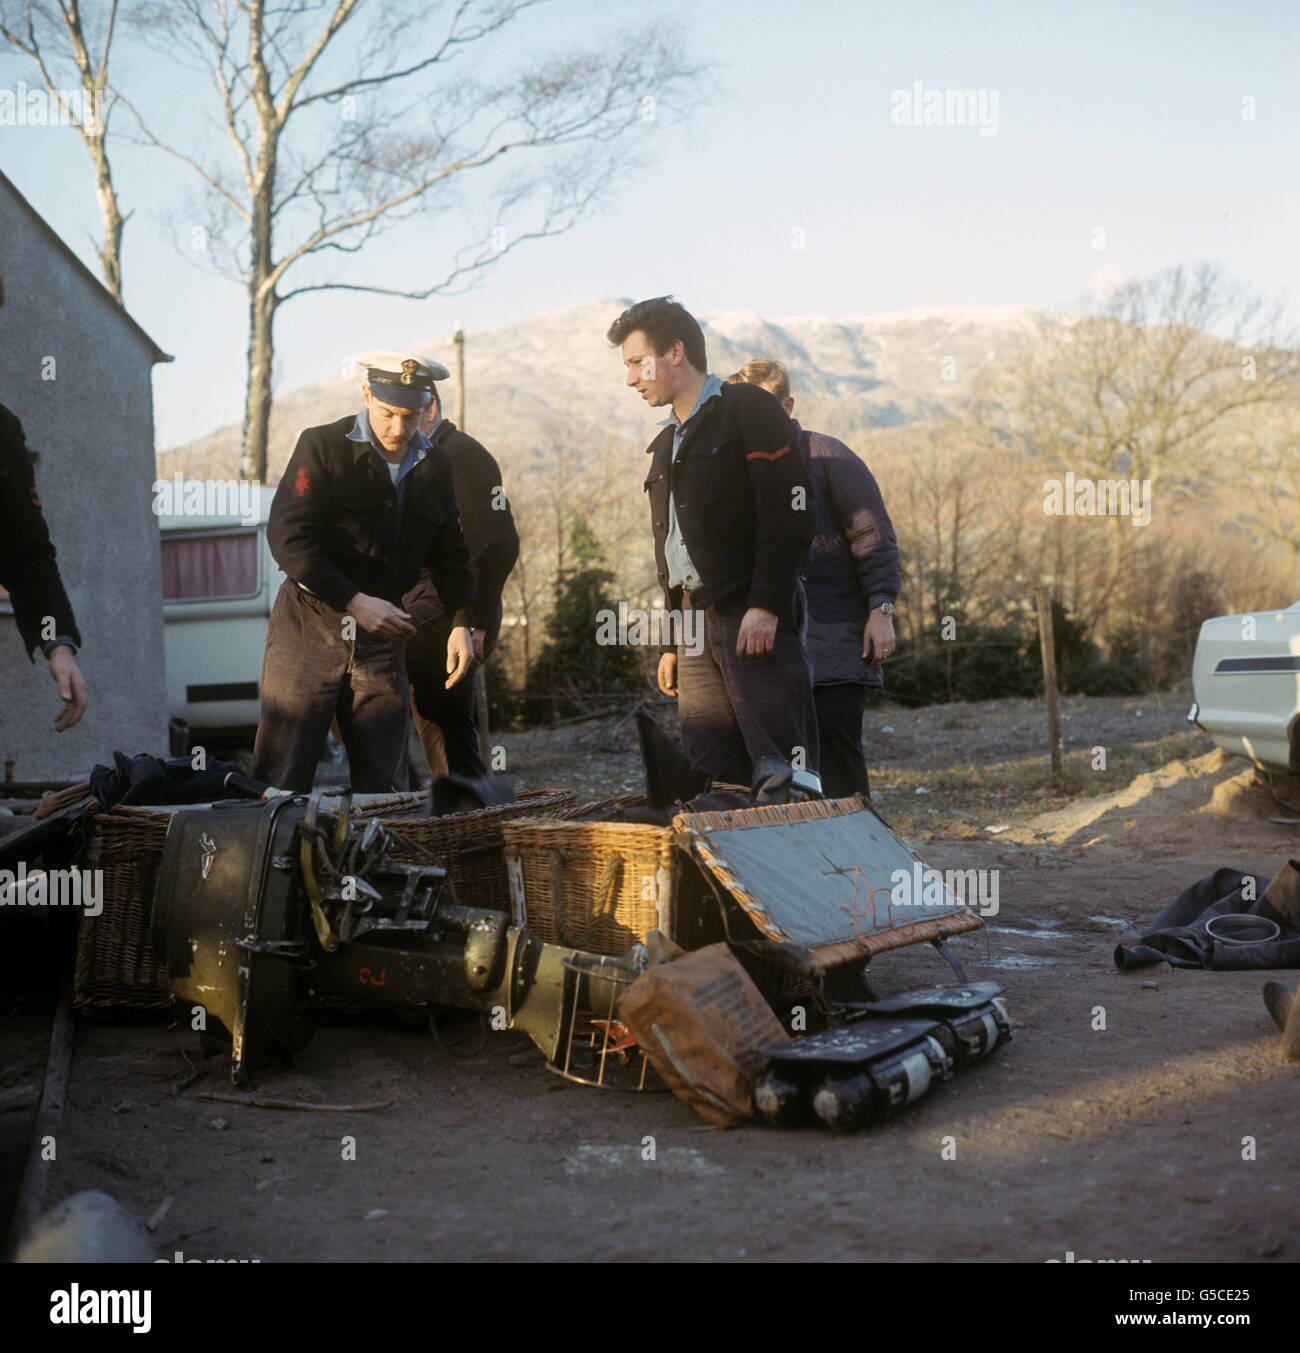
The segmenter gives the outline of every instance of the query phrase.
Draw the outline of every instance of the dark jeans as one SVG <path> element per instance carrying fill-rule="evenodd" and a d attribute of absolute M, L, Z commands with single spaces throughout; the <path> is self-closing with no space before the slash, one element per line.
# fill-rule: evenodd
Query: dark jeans
<path fill-rule="evenodd" d="M 375 636 L 356 625 L 354 639 L 344 639 L 344 616 L 287 579 L 278 593 L 270 619 L 261 677 L 261 711 L 254 752 L 254 777 L 281 789 L 309 792 L 332 719 L 337 716 L 342 740 L 348 756 L 352 789 L 361 793 L 405 792 L 408 787 L 408 689 L 401 642 Z"/>
<path fill-rule="evenodd" d="M 430 775 L 433 779 L 449 773 L 476 778 L 486 776 L 488 771 L 481 757 L 475 714 L 474 672 L 470 672 L 449 690 L 445 689 L 447 644 L 451 628 L 450 617 L 442 616 L 426 625 L 407 643 L 405 661 L 409 679 L 412 711 Z"/>
<path fill-rule="evenodd" d="M 683 602 L 683 626 L 702 627 L 702 635 L 687 628 L 678 650 L 678 684 L 682 747 L 686 756 L 717 779 L 749 786 L 756 761 L 765 756 L 778 757 L 817 771 L 819 751 L 810 666 L 801 633 L 802 615 L 796 617 L 800 629 L 777 628 L 773 650 L 756 658 L 739 659 L 735 647 L 743 612 L 724 616 L 712 608 L 692 610 L 689 595 Z M 688 650 L 691 639 L 703 639 L 701 651 L 693 656 Z"/>
<path fill-rule="evenodd" d="M 848 797 L 858 793 L 869 795 L 868 773 L 861 741 L 867 687 L 863 684 L 849 682 L 814 686 L 814 693 L 821 757 L 820 770 L 823 792 L 830 798 Z"/>

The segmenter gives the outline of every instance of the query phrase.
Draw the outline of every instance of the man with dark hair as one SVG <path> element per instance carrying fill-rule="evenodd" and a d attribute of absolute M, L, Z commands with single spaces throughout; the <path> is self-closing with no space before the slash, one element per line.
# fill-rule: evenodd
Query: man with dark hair
<path fill-rule="evenodd" d="M 869 793 L 869 780 L 861 740 L 867 688 L 878 690 L 883 686 L 882 665 L 896 648 L 892 619 L 901 581 L 896 536 L 877 484 L 866 464 L 845 444 L 827 435 L 805 431 L 792 420 L 812 483 L 816 525 L 813 543 L 803 570 L 809 609 L 807 644 L 812 667 L 820 746 L 820 768 L 824 792 L 832 798 Z M 771 392 L 791 416 L 794 404 L 785 367 L 772 359 L 754 359 L 729 379 L 729 383 L 750 382 Z"/>
<path fill-rule="evenodd" d="M 269 518 L 268 543 L 286 576 L 271 614 L 261 681 L 261 715 L 255 744 L 253 777 L 293 793 L 309 791 L 332 719 L 337 716 L 354 790 L 365 793 L 403 792 L 409 788 L 409 687 L 403 659 L 404 643 L 417 632 L 399 601 L 427 568 L 451 621 L 446 650 L 447 687 L 463 679 L 472 662 L 472 581 L 456 508 L 450 455 L 420 435 L 417 425 L 433 384 L 409 354 L 382 352 L 356 359 L 367 372 L 361 413 L 303 432 L 277 489 Z"/>
<path fill-rule="evenodd" d="M 12 412 L 0 404 L 0 588 L 8 590 L 15 620 L 30 660 L 34 662 L 34 650 L 41 648 L 64 705 L 54 719 L 55 731 L 64 732 L 79 722 L 88 706 L 86 686 L 75 657 L 82 640 L 56 563 L 56 552 L 43 516 L 21 422 Z"/>
<path fill-rule="evenodd" d="M 443 416 L 436 381 L 448 379 L 449 371 L 438 363 L 422 362 L 420 369 L 430 377 L 432 396 L 417 427 L 433 446 L 441 447 L 451 456 L 456 500 L 473 578 L 473 668 L 481 665 L 496 646 L 502 622 L 502 591 L 519 555 L 519 540 L 496 460 L 480 443 Z M 419 631 L 405 646 L 413 715 L 431 777 L 449 774 L 480 778 L 489 774 L 479 750 L 473 683 L 467 679 L 447 688 L 442 670 L 452 619 L 427 573 L 401 602 Z"/>
<path fill-rule="evenodd" d="M 749 785 L 759 759 L 776 757 L 791 764 L 815 788 L 818 746 L 809 664 L 804 645 L 805 601 L 798 571 L 813 534 L 808 482 L 790 420 L 770 393 L 750 385 L 727 385 L 708 373 L 704 337 L 696 320 L 669 296 L 633 305 L 610 326 L 608 340 L 621 348 L 627 383 L 652 407 L 670 406 L 669 416 L 648 450 L 652 464 L 644 486 L 649 496 L 658 575 L 670 611 L 681 611 L 683 627 L 702 627 L 693 641 L 662 653 L 657 674 L 661 691 L 679 697 L 683 752 L 716 779 Z"/>

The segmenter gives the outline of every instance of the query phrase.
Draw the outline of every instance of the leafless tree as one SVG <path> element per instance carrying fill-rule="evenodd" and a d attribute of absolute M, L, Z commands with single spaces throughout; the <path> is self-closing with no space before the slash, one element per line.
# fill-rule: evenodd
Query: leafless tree
<path fill-rule="evenodd" d="M 1232 455 L 1226 458 L 1219 478 L 1220 502 L 1227 504 L 1231 517 L 1253 536 L 1282 549 L 1284 585 L 1294 591 L 1300 584 L 1300 399 L 1265 411 L 1231 443 Z"/>
<path fill-rule="evenodd" d="M 1297 398 L 1300 387 L 1300 356 L 1292 335 L 1282 331 L 1281 306 L 1230 282 L 1219 264 L 1178 267 L 1112 291 L 1092 314 L 1040 317 L 1037 340 L 983 383 L 979 396 L 986 419 L 992 408 L 1040 466 L 1059 471 L 1073 470 L 1077 478 L 1148 481 L 1153 495 L 1162 484 L 1171 496 L 1199 494 L 1214 477 L 1215 459 L 1247 410 Z M 1139 542 L 1128 521 L 1110 521 L 1111 549 L 1107 595 L 1138 584 L 1130 559 Z"/>
<path fill-rule="evenodd" d="M 605 47 L 534 57 L 526 70 L 503 70 L 495 40 L 539 0 L 466 0 L 392 7 L 370 0 L 169 0 L 144 12 L 154 42 L 194 64 L 214 81 L 218 121 L 229 143 L 225 156 L 178 143 L 157 114 L 132 104 L 142 139 L 176 157 L 198 177 L 205 216 L 196 232 L 209 267 L 243 282 L 248 296 L 248 347 L 242 471 L 247 478 L 265 478 L 276 312 L 294 297 L 330 289 L 423 299 L 467 282 L 522 243 L 565 231 L 593 209 L 616 178 L 646 162 L 646 143 L 628 139 L 640 126 L 670 122 L 699 75 L 676 40 L 631 33 Z M 337 276 L 333 266 L 361 253 L 384 230 L 417 215 L 447 217 L 459 209 L 463 220 L 402 257 L 402 281 Z M 466 220 L 478 203 L 479 220 Z"/>
<path fill-rule="evenodd" d="M 77 130 L 92 159 L 104 236 L 102 245 L 95 245 L 106 287 L 119 303 L 123 301 L 121 252 L 123 228 L 131 213 L 122 214 L 112 175 L 108 150 L 108 124 L 115 101 L 108 91 L 108 66 L 118 12 L 118 0 L 110 0 L 100 33 L 89 35 L 77 0 L 57 0 L 53 6 L 29 1 L 20 5 L 0 4 L 0 37 L 32 61 L 65 120 Z M 76 94 L 58 73 L 70 63 L 75 67 Z"/>
<path fill-rule="evenodd" d="M 881 431 L 862 441 L 862 453 L 887 493 L 887 506 L 907 562 L 907 614 L 908 638 L 914 643 L 936 643 L 945 613 L 971 599 L 978 607 L 991 571 L 998 571 L 999 535 L 1005 520 L 1008 491 L 1001 449 L 983 439 L 977 429 L 951 418 L 940 422 L 923 422 Z M 989 618 L 975 613 L 963 618 L 982 621 Z"/>

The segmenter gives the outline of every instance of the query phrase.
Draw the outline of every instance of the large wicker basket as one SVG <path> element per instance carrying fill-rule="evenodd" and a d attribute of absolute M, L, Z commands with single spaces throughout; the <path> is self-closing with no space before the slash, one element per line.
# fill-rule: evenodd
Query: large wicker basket
<path fill-rule="evenodd" d="M 634 823 L 557 821 L 514 822 L 505 826 L 506 862 L 515 881 L 515 912 L 542 941 L 605 954 L 623 953 L 655 927 L 672 934 L 672 909 L 676 888 L 672 830 Z"/>
<path fill-rule="evenodd" d="M 82 1012 L 100 1014 L 165 1012 L 169 1007 L 165 973 L 149 942 L 153 892 L 171 813 L 167 810 L 121 807 L 95 816 L 95 833 L 85 853 L 84 867 L 103 869 L 103 909 L 98 917 L 81 916 L 74 977 L 74 1006 Z M 352 816 L 377 817 L 399 835 L 393 846 L 394 857 L 408 861 L 420 856 L 417 847 L 434 854 L 447 868 L 456 897 L 463 905 L 509 910 L 509 888 L 503 850 L 503 825 L 512 817 L 553 814 L 571 809 L 578 796 L 572 791 L 524 791 L 516 803 L 435 819 L 414 816 L 426 802 L 424 795 L 375 796 L 355 802 Z"/>
<path fill-rule="evenodd" d="M 573 807 L 552 821 L 511 822 L 505 825 L 505 858 L 509 872 L 515 921 L 524 922 L 543 941 L 606 954 L 624 953 L 654 928 L 690 950 L 724 938 L 720 912 L 707 879 L 690 858 L 676 849 L 673 828 L 618 820 L 581 820 L 646 807 L 645 795 L 629 794 Z"/>

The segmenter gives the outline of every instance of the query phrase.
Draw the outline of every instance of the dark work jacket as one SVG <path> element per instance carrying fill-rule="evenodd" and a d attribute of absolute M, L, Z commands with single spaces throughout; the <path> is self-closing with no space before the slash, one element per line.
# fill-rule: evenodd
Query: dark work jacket
<path fill-rule="evenodd" d="M 394 544 L 397 494 L 379 452 L 367 441 L 352 441 L 346 436 L 356 423 L 355 414 L 331 424 L 303 431 L 277 488 L 269 518 L 268 541 L 274 557 L 289 578 L 301 584 L 340 613 L 358 591 L 398 604 L 426 567 L 456 626 L 471 625 L 472 583 L 466 546 L 459 526 L 450 454 L 436 444 L 404 479 L 404 510 L 400 535 Z"/>
<path fill-rule="evenodd" d="M 1113 953 L 1116 966 L 1125 972 L 1164 960 L 1174 967 L 1216 970 L 1251 970 L 1300 967 L 1300 915 L 1296 915 L 1295 863 L 1286 864 L 1276 880 L 1230 867 L 1220 868 L 1179 893 L 1150 924 L 1136 943 L 1118 945 Z M 1224 915 L 1246 915 L 1265 918 L 1278 926 L 1280 934 L 1270 941 L 1238 945 L 1226 945 L 1206 932 L 1206 924 Z M 1280 892 L 1266 896 L 1274 880 L 1280 884 Z M 1248 877 L 1253 886 L 1245 887 Z"/>
<path fill-rule="evenodd" d="M 866 464 L 846 445 L 831 437 L 803 430 L 795 423 L 812 482 L 816 521 L 814 538 L 802 571 L 808 598 L 807 647 L 816 685 L 852 682 L 878 688 L 883 685 L 881 666 L 868 664 L 862 657 L 863 630 L 873 602 L 894 601 L 901 587 L 898 544 L 878 486 Z"/>
<path fill-rule="evenodd" d="M 478 442 L 445 417 L 433 431 L 431 441 L 451 454 L 460 525 L 467 545 L 474 592 L 473 626 L 486 634 L 485 648 L 490 651 L 499 635 L 502 613 L 501 593 L 518 558 L 520 542 L 513 517 L 503 492 L 500 468 L 492 455 Z M 424 575 L 404 598 L 403 605 L 419 628 L 445 615 L 442 601 L 428 576 Z M 421 635 L 409 642 L 407 651 L 422 650 Z"/>
<path fill-rule="evenodd" d="M 42 512 L 21 422 L 12 412 L 0 404 L 0 586 L 9 592 L 15 620 L 30 660 L 43 641 L 57 636 L 71 638 L 80 648 L 81 640 L 70 604 L 57 567 L 55 551 Z M 54 634 L 41 634 L 46 616 L 54 620 Z"/>
<path fill-rule="evenodd" d="M 725 385 L 699 410 L 687 431 L 676 461 L 672 464 L 673 426 L 665 427 L 647 449 L 652 461 L 644 486 L 649 495 L 658 576 L 670 610 L 681 606 L 681 587 L 669 588 L 665 556 L 669 478 L 683 540 L 702 581 L 692 598 L 697 607 L 713 606 L 724 614 L 738 614 L 753 606 L 772 611 L 786 628 L 795 627 L 794 602 L 800 565 L 812 539 L 814 520 L 806 471 L 796 443 L 795 428 L 774 396 L 757 385 Z"/>

